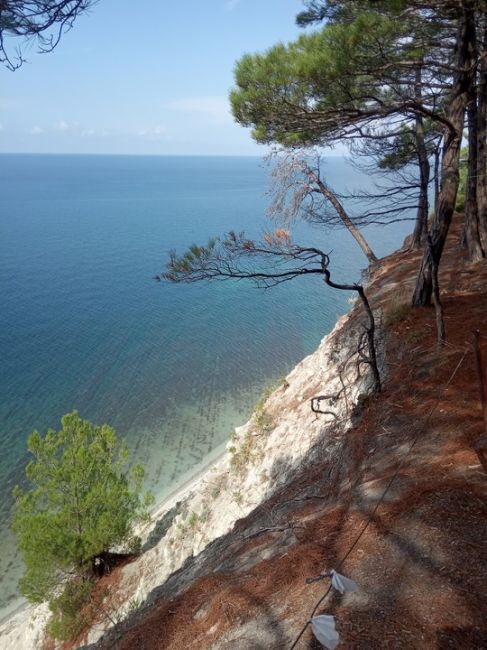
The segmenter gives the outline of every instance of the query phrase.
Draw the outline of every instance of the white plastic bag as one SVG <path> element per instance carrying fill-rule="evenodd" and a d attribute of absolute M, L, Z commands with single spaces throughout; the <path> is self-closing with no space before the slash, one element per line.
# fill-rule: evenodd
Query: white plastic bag
<path fill-rule="evenodd" d="M 332 581 L 332 586 L 336 589 L 341 593 L 349 592 L 353 592 L 357 590 L 359 586 L 354 581 L 338 573 L 334 570 L 331 571 Z"/>
<path fill-rule="evenodd" d="M 340 641 L 339 635 L 335 628 L 335 618 L 330 615 L 320 615 L 311 619 L 311 624 L 313 633 L 317 640 L 326 648 L 330 650 L 335 650 Z"/>

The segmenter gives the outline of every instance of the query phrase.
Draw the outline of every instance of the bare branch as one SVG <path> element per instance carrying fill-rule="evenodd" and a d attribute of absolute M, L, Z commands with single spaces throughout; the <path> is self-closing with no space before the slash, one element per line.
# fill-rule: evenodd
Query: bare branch
<path fill-rule="evenodd" d="M 363 354 L 361 339 L 358 348 L 361 361 L 370 365 L 373 378 L 373 389 L 378 393 L 381 389 L 381 382 L 377 362 L 375 347 L 375 321 L 363 287 L 355 283 L 349 284 L 333 282 L 329 269 L 329 255 L 316 247 L 302 247 L 294 243 L 289 232 L 279 227 L 272 233 L 266 233 L 260 241 L 251 240 L 242 233 L 229 232 L 222 238 L 213 239 L 205 246 L 192 245 L 184 254 L 178 256 L 175 251 L 171 251 L 166 271 L 155 278 L 159 280 L 163 279 L 176 283 L 190 283 L 206 280 L 218 280 L 245 279 L 253 281 L 258 287 L 265 288 L 271 287 L 304 275 L 321 275 L 328 286 L 336 289 L 357 292 L 366 313 L 367 320 L 365 326 L 368 354 Z"/>
<path fill-rule="evenodd" d="M 59 43 L 63 34 L 71 29 L 75 21 L 79 15 L 86 12 L 98 0 L 0 0 L 0 60 L 9 70 L 13 71 L 20 67 L 25 60 L 22 53 L 22 46 L 17 45 L 12 55 L 7 47 L 7 40 L 12 39 L 21 39 L 23 46 L 36 39 L 39 53 L 51 52 Z"/>

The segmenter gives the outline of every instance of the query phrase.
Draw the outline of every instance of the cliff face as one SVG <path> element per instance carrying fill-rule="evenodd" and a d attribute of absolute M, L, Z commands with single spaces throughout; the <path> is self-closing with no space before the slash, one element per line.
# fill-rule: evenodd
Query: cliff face
<path fill-rule="evenodd" d="M 335 567 L 346 558 L 341 570 L 360 584 L 359 592 L 342 597 L 336 591 L 324 600 L 317 613 L 334 613 L 342 639 L 354 648 L 487 648 L 485 570 L 487 563 L 487 516 L 486 479 L 472 446 L 483 428 L 469 334 L 473 328 L 487 331 L 487 265 L 468 266 L 462 262 L 453 228 L 441 272 L 448 344 L 441 352 L 436 348 L 434 315 L 431 309 L 412 310 L 407 306 L 420 256 L 402 251 L 382 260 L 372 275 L 367 292 L 379 324 L 379 353 L 385 392 L 368 397 L 371 381 L 367 365 L 359 363 L 357 340 L 363 330 L 360 305 L 339 321 L 314 354 L 308 357 L 259 405 L 249 423 L 238 429 L 225 454 L 180 497 L 158 513 L 143 556 L 101 580 L 98 593 L 112 590 L 100 605 L 96 623 L 73 647 L 87 645 L 99 648 L 212 648 L 216 649 L 285 648 L 291 644 L 328 586 L 326 579 L 307 584 L 305 580 Z M 2 648 L 40 648 L 25 634 L 27 620 L 3 630 Z M 298 648 L 318 647 L 306 630 Z M 311 398 L 325 396 L 317 404 L 321 413 L 311 411 Z"/>
<path fill-rule="evenodd" d="M 169 510 L 165 509 L 156 515 L 159 523 L 146 545 L 147 550 L 141 557 L 121 570 L 118 583 L 116 612 L 108 612 L 111 619 L 129 614 L 135 604 L 143 603 L 175 571 L 181 568 L 184 562 L 199 555 L 214 540 L 231 533 L 236 523 L 290 482 L 291 478 L 317 457 L 340 457 L 345 433 L 351 426 L 356 404 L 368 394 L 372 383 L 368 365 L 360 362 L 357 348 L 358 330 L 361 317 L 357 312 L 353 326 L 351 316 L 342 317 L 314 353 L 303 360 L 278 387 L 262 398 L 249 422 L 235 431 L 222 458 L 206 471 Z M 112 622 L 105 616 L 88 635 L 87 643 L 94 643 Z M 318 403 L 323 414 L 318 415 L 311 410 L 311 399 L 325 392 L 327 396 Z"/>
<path fill-rule="evenodd" d="M 297 365 L 281 384 L 265 394 L 250 420 L 244 426 L 237 428 L 222 457 L 154 515 L 151 524 L 140 532 L 146 540 L 144 555 L 117 571 L 116 588 L 100 607 L 100 616 L 86 637 L 86 643 L 95 643 L 107 629 L 130 614 L 141 604 L 172 574 L 192 558 L 197 556 L 214 540 L 230 533 L 236 523 L 277 492 L 307 465 L 321 457 L 341 457 L 345 432 L 351 427 L 356 406 L 370 392 L 372 380 L 368 365 L 361 362 L 357 348 L 364 317 L 358 305 L 350 315 L 341 317 L 330 334 L 325 337 L 317 350 Z M 41 607 L 27 609 L 0 628 L 2 647 L 15 649 L 37 647 L 42 638 L 42 631 L 48 616 L 47 608 Z M 317 414 L 311 410 L 311 398 L 322 396 L 317 405 L 323 413 Z M 379 359 L 383 361 L 382 342 L 379 329 L 378 344 Z"/>
<path fill-rule="evenodd" d="M 410 310 L 408 304 L 421 255 L 401 251 L 383 260 L 373 273 L 367 292 L 382 328 L 380 337 L 384 392 L 367 398 L 368 374 L 356 375 L 356 341 L 362 325 L 359 307 L 341 320 L 315 353 L 303 361 L 264 404 L 269 432 L 257 432 L 250 443 L 251 458 L 240 477 L 234 471 L 246 454 L 217 470 L 227 472 L 228 488 L 215 502 L 215 522 L 220 519 L 231 529 L 186 563 L 150 594 L 143 607 L 96 645 L 101 648 L 144 648 L 281 649 L 290 646 L 328 586 L 326 579 L 307 584 L 306 579 L 336 567 L 345 558 L 341 571 L 359 583 L 359 592 L 342 596 L 334 591 L 321 604 L 317 613 L 334 613 L 343 642 L 353 648 L 487 648 L 486 597 L 485 583 L 487 560 L 487 481 L 473 446 L 483 429 L 470 332 L 478 328 L 487 334 L 487 264 L 467 265 L 458 246 L 459 229 L 454 223 L 442 263 L 441 281 L 448 344 L 438 351 L 433 309 Z M 238 451 L 255 429 L 255 418 L 239 431 L 233 446 Z M 314 414 L 310 407 L 311 396 L 332 395 L 320 405 L 327 414 Z M 318 648 L 307 628 L 297 648 Z M 235 491 L 239 490 L 239 519 L 234 526 Z"/>

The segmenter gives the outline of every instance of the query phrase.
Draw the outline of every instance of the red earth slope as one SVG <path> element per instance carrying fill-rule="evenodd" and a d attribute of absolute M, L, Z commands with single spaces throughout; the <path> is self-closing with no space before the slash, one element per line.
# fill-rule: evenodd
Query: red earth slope
<path fill-rule="evenodd" d="M 367 527 L 340 570 L 361 585 L 358 592 L 344 596 L 333 591 L 317 612 L 334 614 L 343 643 L 338 648 L 361 649 L 487 649 L 487 477 L 472 446 L 484 431 L 472 344 L 472 331 L 479 328 L 487 337 L 487 263 L 470 267 L 458 245 L 460 224 L 454 224 L 443 259 L 440 277 L 445 313 L 447 344 L 441 351 L 435 345 L 435 317 L 432 308 L 410 309 L 408 304 L 421 254 L 400 251 L 382 260 L 373 271 L 368 291 L 374 309 L 383 307 L 387 354 L 387 375 L 382 393 L 365 401 L 340 457 L 324 457 L 304 469 L 292 483 L 237 524 L 235 531 L 211 544 L 199 557 L 193 558 L 156 591 L 142 608 L 98 643 L 98 648 L 123 650 L 146 649 L 282 649 L 290 646 L 328 586 L 328 579 L 307 584 L 306 579 L 338 566 L 367 522 Z M 307 628 L 296 648 L 321 648 Z M 116 581 L 116 571 L 105 581 Z"/>

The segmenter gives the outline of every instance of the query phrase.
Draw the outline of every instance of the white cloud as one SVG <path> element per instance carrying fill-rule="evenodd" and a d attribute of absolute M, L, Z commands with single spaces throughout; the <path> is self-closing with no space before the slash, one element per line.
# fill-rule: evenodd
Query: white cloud
<path fill-rule="evenodd" d="M 172 110 L 190 113 L 197 113 L 207 115 L 219 122 L 227 122 L 232 121 L 229 102 L 226 97 L 216 96 L 204 96 L 196 97 L 184 98 L 167 103 L 164 108 Z"/>
<path fill-rule="evenodd" d="M 44 131 L 40 126 L 36 125 L 31 128 L 30 133 L 33 135 L 38 135 L 43 133 Z"/>
<path fill-rule="evenodd" d="M 145 137 L 149 138 L 154 139 L 160 138 L 166 136 L 167 130 L 164 126 L 160 125 L 156 125 L 156 126 L 148 128 L 144 128 L 138 131 L 137 135 L 141 137 Z"/>
<path fill-rule="evenodd" d="M 56 129 L 60 131 L 65 131 L 69 129 L 69 127 L 68 123 L 64 120 L 60 120 L 56 125 Z"/>

